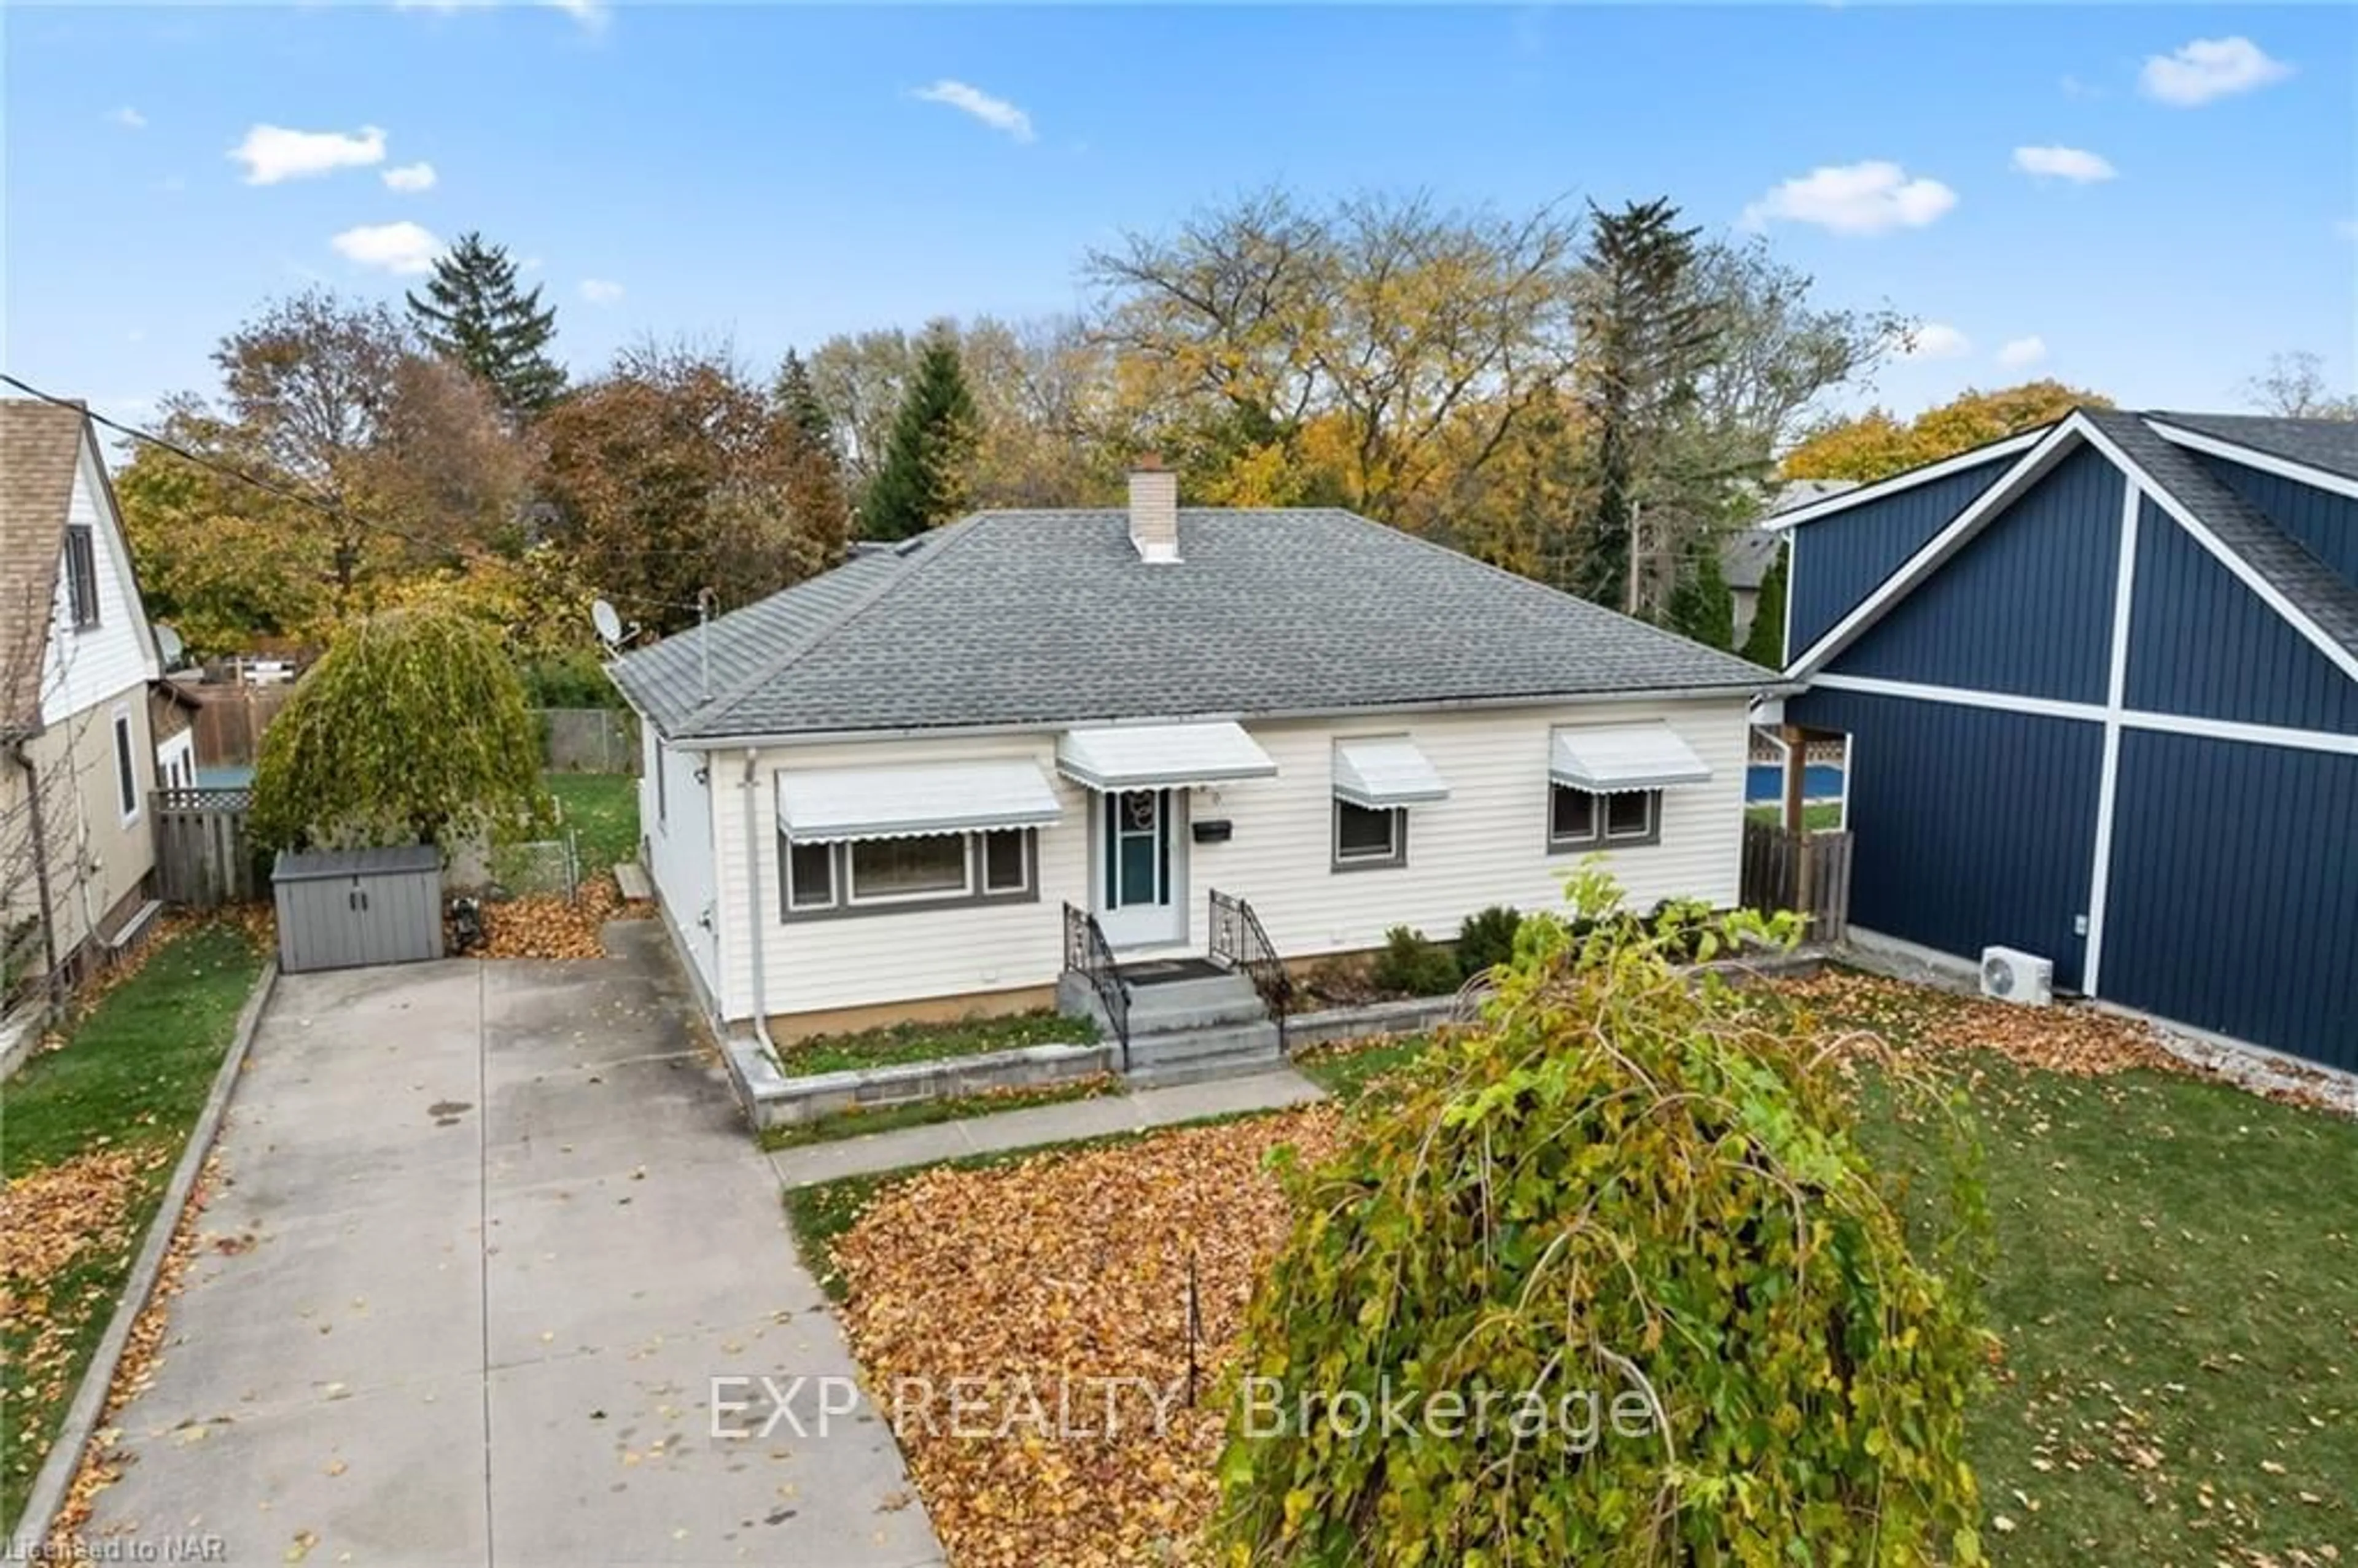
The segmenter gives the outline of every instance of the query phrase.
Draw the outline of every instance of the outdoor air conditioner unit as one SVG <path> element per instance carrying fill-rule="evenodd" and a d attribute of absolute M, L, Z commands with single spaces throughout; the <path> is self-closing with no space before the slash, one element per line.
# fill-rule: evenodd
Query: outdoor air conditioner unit
<path fill-rule="evenodd" d="M 2052 1001 L 2052 961 L 2047 958 L 2004 946 L 1988 946 L 1983 951 L 1981 962 L 1981 989 L 1984 996 L 2005 1001 L 2027 1005 L 2050 1005 Z"/>

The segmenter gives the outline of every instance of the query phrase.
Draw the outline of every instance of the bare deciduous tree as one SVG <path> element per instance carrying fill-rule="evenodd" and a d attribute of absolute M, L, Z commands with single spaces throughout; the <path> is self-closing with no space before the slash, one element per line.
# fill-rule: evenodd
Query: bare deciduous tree
<path fill-rule="evenodd" d="M 2266 370 L 2244 383 L 2241 391 L 2245 399 L 2265 413 L 2284 417 L 2358 420 L 2358 394 L 2334 394 L 2326 380 L 2322 359 L 2314 352 L 2298 351 L 2271 354 Z"/>

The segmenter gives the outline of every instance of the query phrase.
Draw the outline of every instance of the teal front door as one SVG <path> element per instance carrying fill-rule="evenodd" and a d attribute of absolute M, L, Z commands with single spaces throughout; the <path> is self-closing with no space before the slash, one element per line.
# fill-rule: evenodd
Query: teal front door
<path fill-rule="evenodd" d="M 1109 944 L 1118 948 L 1169 946 L 1185 940 L 1185 844 L 1174 819 L 1184 815 L 1184 795 L 1169 790 L 1144 789 L 1106 793 L 1095 796 L 1099 819 L 1096 874 L 1099 920 Z"/>

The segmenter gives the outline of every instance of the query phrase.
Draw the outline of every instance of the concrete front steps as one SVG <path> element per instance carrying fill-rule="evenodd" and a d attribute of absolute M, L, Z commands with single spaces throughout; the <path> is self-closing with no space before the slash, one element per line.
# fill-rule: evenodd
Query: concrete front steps
<path fill-rule="evenodd" d="M 1270 1071 L 1283 1065 L 1278 1032 L 1248 978 L 1228 971 L 1191 972 L 1180 978 L 1131 982 L 1128 1082 L 1140 1087 L 1162 1087 Z M 1112 1032 L 1094 989 L 1079 975 L 1068 973 L 1060 981 L 1059 999 L 1064 1010 L 1093 1018 L 1110 1039 Z"/>

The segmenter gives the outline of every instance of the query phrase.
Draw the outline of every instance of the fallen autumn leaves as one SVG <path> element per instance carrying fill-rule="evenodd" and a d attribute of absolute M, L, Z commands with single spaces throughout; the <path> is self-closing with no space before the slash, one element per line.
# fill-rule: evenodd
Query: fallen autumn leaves
<path fill-rule="evenodd" d="M 6 1368 L 11 1425 L 71 1398 L 78 1343 L 112 1313 L 114 1302 L 106 1263 L 117 1266 L 137 1242 L 138 1197 L 167 1156 L 157 1150 L 102 1147 L 51 1166 L 35 1169 L 9 1182 L 0 1198 L 0 1315 L 5 1315 L 24 1352 Z M 10 1434 L 9 1451 L 37 1458 L 45 1451 L 44 1432 L 30 1426 Z"/>
<path fill-rule="evenodd" d="M 1326 1107 L 1174 1131 L 1107 1148 L 980 1171 L 937 1170 L 887 1191 L 837 1246 L 835 1257 L 850 1285 L 847 1326 L 873 1387 L 885 1392 L 900 1379 L 926 1379 L 937 1395 L 955 1379 L 979 1379 L 981 1416 L 959 1422 L 964 1429 L 1011 1420 L 1011 1439 L 957 1435 L 938 1405 L 903 1408 L 899 1435 L 941 1539 L 960 1568 L 1067 1568 L 1184 1558 L 1217 1498 L 1211 1472 L 1226 1422 L 1214 1389 L 1256 1279 L 1292 1220 L 1276 1179 L 1264 1166 L 1271 1149 L 1290 1142 L 1310 1162 L 1332 1151 L 1342 1116 Z M 1143 1398 L 1121 1406 L 1125 1418 L 1113 1433 L 1043 1442 L 1020 1404 L 1025 1390 L 1054 1405 L 1059 1385 L 1097 1390 L 1100 1379 L 1143 1379 L 1160 1390 L 1184 1384 L 1188 1366 L 1187 1288 L 1192 1257 L 1200 1304 L 1203 1378 L 1198 1400 L 1158 1433 Z M 1103 1428 L 1101 1399 L 1083 1425 Z"/>
<path fill-rule="evenodd" d="M 585 879 L 576 899 L 546 894 L 523 897 L 484 904 L 485 944 L 481 956 L 492 958 L 594 958 L 603 955 L 600 929 L 607 920 L 644 917 L 652 912 L 649 904 L 623 900 L 611 873 Z"/>

